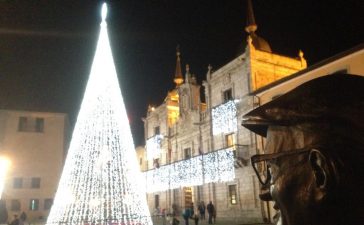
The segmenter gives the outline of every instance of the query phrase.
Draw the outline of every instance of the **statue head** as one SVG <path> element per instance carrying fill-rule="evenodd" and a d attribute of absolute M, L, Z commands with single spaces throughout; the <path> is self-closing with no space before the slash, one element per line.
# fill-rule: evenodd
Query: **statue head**
<path fill-rule="evenodd" d="M 317 78 L 307 82 L 266 104 L 255 109 L 244 116 L 242 125 L 254 132 L 266 138 L 264 154 L 254 155 L 251 159 L 252 165 L 260 181 L 262 190 L 260 198 L 265 201 L 273 201 L 273 207 L 278 211 L 280 224 L 289 225 L 308 225 L 360 224 L 363 218 L 363 207 L 364 198 L 359 190 L 364 190 L 363 180 L 364 144 L 364 77 L 344 74 L 336 74 Z"/>

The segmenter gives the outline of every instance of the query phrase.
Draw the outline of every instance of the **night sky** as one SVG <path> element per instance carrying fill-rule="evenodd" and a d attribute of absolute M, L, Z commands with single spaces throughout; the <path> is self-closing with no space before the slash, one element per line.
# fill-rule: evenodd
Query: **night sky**
<path fill-rule="evenodd" d="M 187 1 L 159 0 L 117 0 L 109 1 L 108 30 L 119 79 L 134 136 L 135 144 L 143 144 L 143 125 L 141 118 L 145 116 L 148 104 L 161 104 L 168 91 L 174 88 L 173 78 L 176 60 L 175 56 L 176 46 L 180 46 L 183 68 L 186 63 L 190 64 L 191 72 L 197 76 L 199 83 L 205 78 L 208 63 L 216 69 L 233 59 L 244 49 L 247 35 L 244 30 L 246 19 L 246 0 L 204 0 Z M 99 30 L 101 1 L 19 0 L 0 0 L 0 109 L 10 109 L 61 112 L 69 114 L 71 128 L 73 127 L 80 105 L 90 70 Z M 299 48 L 303 50 L 309 65 L 364 42 L 364 0 L 342 0 L 331 1 L 315 0 L 293 0 L 289 1 L 263 0 L 253 0 L 254 13 L 258 27 L 257 34 L 267 40 L 275 53 L 291 56 L 297 56 Z"/>

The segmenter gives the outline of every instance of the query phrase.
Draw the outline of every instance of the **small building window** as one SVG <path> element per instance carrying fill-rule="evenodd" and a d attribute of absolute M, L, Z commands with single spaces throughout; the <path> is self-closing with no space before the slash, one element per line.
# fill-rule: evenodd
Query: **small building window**
<path fill-rule="evenodd" d="M 44 130 L 44 118 L 23 117 L 22 117 L 19 117 L 18 130 L 20 132 L 43 132 Z"/>
<path fill-rule="evenodd" d="M 159 162 L 159 158 L 153 160 L 153 164 L 154 168 L 159 168 L 160 166 Z"/>
<path fill-rule="evenodd" d="M 235 183 L 234 185 L 230 185 L 228 186 L 229 192 L 229 199 L 231 204 L 233 205 L 237 204 L 237 186 Z"/>
<path fill-rule="evenodd" d="M 15 199 L 11 200 L 11 211 L 20 211 L 21 207 L 21 204 L 19 200 Z"/>
<path fill-rule="evenodd" d="M 234 134 L 232 133 L 227 135 L 226 134 L 225 139 L 226 147 L 230 147 L 234 145 L 235 143 L 234 138 Z"/>
<path fill-rule="evenodd" d="M 158 126 L 154 128 L 154 135 L 159 135 L 160 133 L 160 127 Z"/>
<path fill-rule="evenodd" d="M 140 157 L 139 163 L 141 166 L 143 162 L 143 158 L 141 157 Z"/>
<path fill-rule="evenodd" d="M 155 205 L 155 209 L 158 209 L 159 205 L 159 195 L 155 195 L 155 203 L 154 201 Z"/>
<path fill-rule="evenodd" d="M 14 188 L 18 189 L 23 187 L 23 178 L 17 177 L 13 179 L 13 188 Z"/>
<path fill-rule="evenodd" d="M 40 188 L 40 186 L 41 178 L 37 177 L 33 177 L 31 180 L 31 188 Z"/>
<path fill-rule="evenodd" d="M 223 93 L 224 102 L 227 102 L 233 99 L 232 93 L 232 89 L 227 89 L 229 90 L 225 90 Z"/>
<path fill-rule="evenodd" d="M 34 211 L 40 210 L 39 209 L 39 199 L 30 199 L 29 204 L 29 210 Z"/>
<path fill-rule="evenodd" d="M 191 148 L 187 148 L 185 149 L 184 150 L 184 158 L 186 159 L 190 159 L 192 156 Z"/>
<path fill-rule="evenodd" d="M 44 210 L 48 210 L 51 209 L 51 208 L 53 204 L 53 199 L 45 199 L 44 202 Z"/>

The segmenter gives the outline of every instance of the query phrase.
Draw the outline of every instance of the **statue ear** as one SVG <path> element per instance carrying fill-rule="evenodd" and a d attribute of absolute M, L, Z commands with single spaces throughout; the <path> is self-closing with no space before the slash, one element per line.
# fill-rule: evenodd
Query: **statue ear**
<path fill-rule="evenodd" d="M 315 182 L 316 184 L 316 188 L 323 189 L 327 188 L 328 178 L 328 171 L 327 160 L 325 156 L 318 150 L 314 149 L 312 149 L 309 155 L 309 161 L 312 169 L 314 173 Z"/>

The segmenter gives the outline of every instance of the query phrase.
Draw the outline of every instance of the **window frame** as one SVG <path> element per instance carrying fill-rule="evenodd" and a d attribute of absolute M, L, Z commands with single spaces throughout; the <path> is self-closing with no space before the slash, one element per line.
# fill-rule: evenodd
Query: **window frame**
<path fill-rule="evenodd" d="M 31 180 L 31 188 L 34 189 L 39 189 L 41 185 L 41 178 L 39 177 L 32 177 Z"/>
<path fill-rule="evenodd" d="M 46 198 L 45 200 L 44 198 L 43 210 L 50 210 L 53 204 L 54 200 L 53 198 Z"/>
<path fill-rule="evenodd" d="M 233 92 L 232 88 L 230 88 L 223 91 L 223 102 L 225 103 L 229 101 L 234 99 L 233 96 Z"/>
<path fill-rule="evenodd" d="M 228 189 L 229 203 L 232 205 L 237 205 L 238 203 L 238 197 L 237 184 L 228 184 Z"/>
<path fill-rule="evenodd" d="M 184 153 L 184 158 L 185 160 L 188 159 L 192 158 L 192 150 L 189 146 L 188 148 L 184 148 L 183 155 Z M 189 152 L 189 154 L 186 153 Z"/>
<path fill-rule="evenodd" d="M 13 180 L 13 188 L 16 189 L 22 189 L 23 187 L 23 182 L 24 184 L 23 180 L 23 177 L 14 177 Z"/>
<path fill-rule="evenodd" d="M 38 206 L 40 206 L 40 202 L 39 199 L 38 199 L 33 198 L 29 200 L 29 211 L 38 211 L 40 207 Z M 36 204 L 33 204 L 33 200 L 34 202 Z"/>
<path fill-rule="evenodd" d="M 19 199 L 11 199 L 10 205 L 10 209 L 11 211 L 15 211 L 17 212 L 21 210 L 21 203 Z"/>
<path fill-rule="evenodd" d="M 227 147 L 231 147 L 235 145 L 235 139 L 234 134 L 236 133 L 228 133 L 230 134 L 226 134 L 225 137 L 225 146 Z M 232 141 L 231 142 L 231 143 L 228 142 Z"/>
<path fill-rule="evenodd" d="M 35 117 L 23 116 L 19 116 L 18 121 L 18 127 L 17 131 L 20 132 L 25 132 L 42 133 L 44 132 L 44 128 L 45 120 L 43 117 Z"/>

